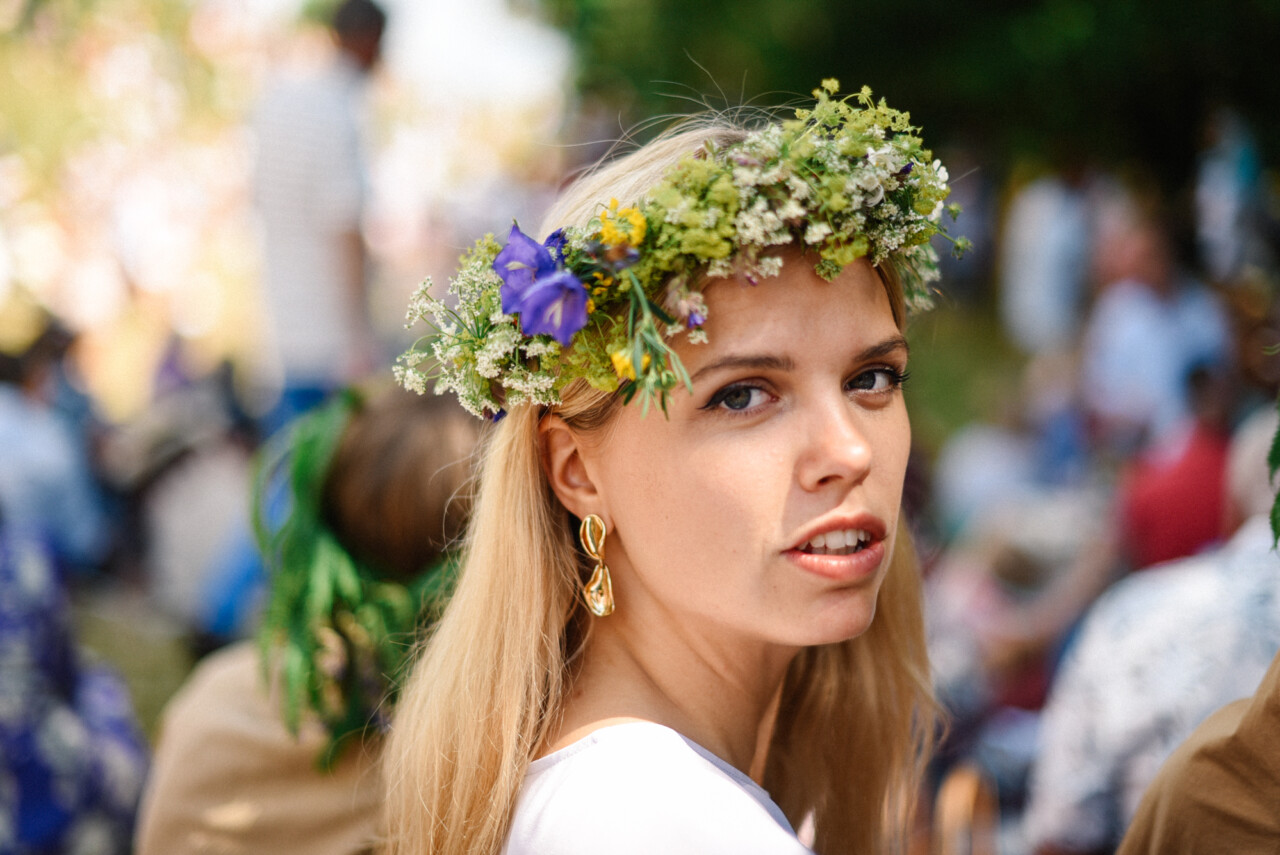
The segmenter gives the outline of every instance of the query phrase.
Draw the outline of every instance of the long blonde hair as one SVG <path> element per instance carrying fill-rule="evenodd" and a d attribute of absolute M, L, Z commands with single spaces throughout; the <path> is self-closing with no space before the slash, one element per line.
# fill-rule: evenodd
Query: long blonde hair
<path fill-rule="evenodd" d="M 481 471 L 458 589 L 403 690 L 385 755 L 387 852 L 391 855 L 491 855 L 502 848 L 526 769 L 561 714 L 577 656 L 587 639 L 590 619 L 578 596 L 587 569 L 573 539 L 574 520 L 553 494 L 541 464 L 538 425 L 545 412 L 528 406 L 514 408 L 492 433 L 480 464 Z M 851 641 L 803 650 L 788 671 L 763 783 L 795 826 L 811 814 L 816 826 L 816 851 L 825 854 L 900 850 L 934 730 L 936 711 L 929 684 L 918 571 L 906 528 L 902 524 L 871 628 Z M 553 225 L 584 222 L 611 198 L 636 201 L 674 163 L 711 139 L 722 145 L 742 137 L 743 129 L 720 122 L 672 133 L 581 179 L 565 193 L 548 217 Z M 577 381 L 567 386 L 555 411 L 577 432 L 603 429 L 619 405 L 619 398 Z M 902 291 L 890 264 L 880 269 L 899 325 L 903 320 Z"/>

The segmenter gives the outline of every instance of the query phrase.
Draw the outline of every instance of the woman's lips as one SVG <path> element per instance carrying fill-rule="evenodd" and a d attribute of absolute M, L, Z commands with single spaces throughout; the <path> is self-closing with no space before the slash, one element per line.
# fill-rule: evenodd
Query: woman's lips
<path fill-rule="evenodd" d="M 800 569 L 826 579 L 841 582 L 850 582 L 857 581 L 873 576 L 882 564 L 886 554 L 885 540 L 881 538 L 875 540 L 859 551 L 844 555 L 825 555 L 809 553 L 796 548 L 785 551 L 784 555 Z"/>

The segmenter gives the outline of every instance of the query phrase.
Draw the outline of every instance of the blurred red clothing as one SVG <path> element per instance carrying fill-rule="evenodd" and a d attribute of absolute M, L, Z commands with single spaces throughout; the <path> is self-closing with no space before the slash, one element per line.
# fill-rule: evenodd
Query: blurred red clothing
<path fill-rule="evenodd" d="M 1122 479 L 1118 494 L 1122 543 L 1132 567 L 1138 569 L 1194 554 L 1226 538 L 1226 490 L 1225 477 L 1229 437 L 1198 423 L 1176 443 L 1135 461 Z"/>

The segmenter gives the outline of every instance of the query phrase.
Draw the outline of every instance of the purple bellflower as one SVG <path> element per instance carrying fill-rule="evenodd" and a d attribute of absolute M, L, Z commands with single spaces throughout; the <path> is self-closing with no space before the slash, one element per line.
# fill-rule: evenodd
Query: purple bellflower
<path fill-rule="evenodd" d="M 538 278 L 553 274 L 557 267 L 548 249 L 520 231 L 518 225 L 513 223 L 507 243 L 494 260 L 493 267 L 504 282 L 500 292 L 503 312 L 509 314 L 519 313 L 524 296 Z"/>
<path fill-rule="evenodd" d="M 570 271 L 559 269 L 565 238 L 561 229 L 549 236 L 545 244 L 539 244 L 520 230 L 514 223 L 507 244 L 494 260 L 493 267 L 503 282 L 500 293 L 503 313 L 520 315 L 522 329 L 525 335 L 549 334 L 566 347 L 576 332 L 586 325 L 587 290 Z"/>
<path fill-rule="evenodd" d="M 526 335 L 549 334 L 562 344 L 567 346 L 576 332 L 587 324 L 586 304 L 588 297 L 586 290 L 573 274 L 567 271 L 560 271 L 549 276 L 538 279 L 525 294 L 519 311 L 523 330 Z"/>
<path fill-rule="evenodd" d="M 567 242 L 567 237 L 564 232 L 563 227 L 554 231 L 546 240 L 543 245 L 549 252 L 555 264 L 560 265 L 564 265 L 564 248 Z"/>

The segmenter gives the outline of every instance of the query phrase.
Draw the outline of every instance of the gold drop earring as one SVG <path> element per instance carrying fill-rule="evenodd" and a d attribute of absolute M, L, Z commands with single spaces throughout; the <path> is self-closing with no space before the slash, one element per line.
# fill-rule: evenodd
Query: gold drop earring
<path fill-rule="evenodd" d="M 583 588 L 583 594 L 587 606 L 595 616 L 604 617 L 612 613 L 615 605 L 613 597 L 610 572 L 604 562 L 603 550 L 607 532 L 604 522 L 601 517 L 595 514 L 589 514 L 582 519 L 579 534 L 580 540 L 583 548 L 596 564 L 589 580 Z"/>

